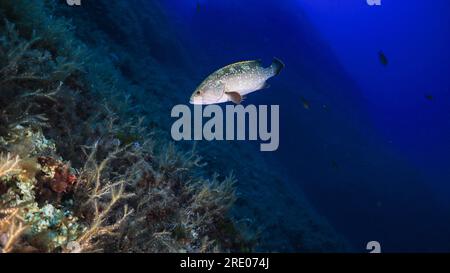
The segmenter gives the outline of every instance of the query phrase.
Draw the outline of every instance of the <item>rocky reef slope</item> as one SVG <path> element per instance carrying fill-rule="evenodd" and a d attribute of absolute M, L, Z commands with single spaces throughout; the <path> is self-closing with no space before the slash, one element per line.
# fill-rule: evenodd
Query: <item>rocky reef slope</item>
<path fill-rule="evenodd" d="M 318 216 L 301 195 L 292 193 L 285 185 L 282 168 L 255 155 L 252 147 L 245 148 L 225 143 L 218 145 L 201 142 L 193 146 L 171 143 L 167 132 L 171 123 L 169 111 L 172 105 L 185 101 L 185 94 L 178 91 L 192 85 L 192 75 L 180 72 L 192 68 L 188 56 L 176 39 L 176 34 L 156 1 L 91 1 L 78 10 L 52 1 L 0 0 L 0 170 L 0 248 L 2 252 L 197 252 L 232 251 L 337 251 L 346 249 L 346 244 L 323 219 Z M 257 168 L 244 167 L 239 158 L 246 158 L 246 164 Z"/>

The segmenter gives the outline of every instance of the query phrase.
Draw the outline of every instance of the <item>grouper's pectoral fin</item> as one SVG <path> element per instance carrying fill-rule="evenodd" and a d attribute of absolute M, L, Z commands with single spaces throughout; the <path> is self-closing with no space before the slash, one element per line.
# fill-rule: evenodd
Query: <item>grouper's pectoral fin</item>
<path fill-rule="evenodd" d="M 240 104 L 241 103 L 243 99 L 241 95 L 237 92 L 225 92 L 226 95 L 228 95 L 229 99 L 236 104 Z"/>

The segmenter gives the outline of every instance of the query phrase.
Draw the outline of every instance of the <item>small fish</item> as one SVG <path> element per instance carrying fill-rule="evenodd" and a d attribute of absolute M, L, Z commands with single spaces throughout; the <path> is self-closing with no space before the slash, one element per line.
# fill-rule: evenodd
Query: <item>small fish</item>
<path fill-rule="evenodd" d="M 197 2 L 196 5 L 197 12 L 200 12 L 201 10 L 201 6 L 199 2 Z"/>
<path fill-rule="evenodd" d="M 427 100 L 432 101 L 433 100 L 433 96 L 430 94 L 426 94 L 425 97 Z"/>
<path fill-rule="evenodd" d="M 378 55 L 380 62 L 383 66 L 387 66 L 388 64 L 388 60 L 386 56 L 383 51 L 379 51 L 378 54 Z"/>
<path fill-rule="evenodd" d="M 301 99 L 302 104 L 304 109 L 309 110 L 310 108 L 310 102 L 306 99 L 303 97 Z"/>
<path fill-rule="evenodd" d="M 270 86 L 265 82 L 272 77 L 278 75 L 285 65 L 278 59 L 274 58 L 273 62 L 269 67 L 264 68 L 260 60 L 256 60 L 239 62 L 228 65 L 216 71 L 207 77 L 197 88 L 191 96 L 190 101 L 191 104 L 195 104 L 202 105 L 222 103 L 229 101 L 239 104 L 243 101 L 243 96 L 255 91 L 267 88 Z"/>

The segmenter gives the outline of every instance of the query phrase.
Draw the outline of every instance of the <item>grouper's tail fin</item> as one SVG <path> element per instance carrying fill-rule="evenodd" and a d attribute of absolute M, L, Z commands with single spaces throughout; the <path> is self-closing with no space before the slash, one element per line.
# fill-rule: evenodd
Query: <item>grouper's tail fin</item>
<path fill-rule="evenodd" d="M 277 76 L 285 66 L 283 62 L 277 58 L 275 57 L 274 56 L 273 61 L 271 66 L 274 72 L 274 76 Z"/>

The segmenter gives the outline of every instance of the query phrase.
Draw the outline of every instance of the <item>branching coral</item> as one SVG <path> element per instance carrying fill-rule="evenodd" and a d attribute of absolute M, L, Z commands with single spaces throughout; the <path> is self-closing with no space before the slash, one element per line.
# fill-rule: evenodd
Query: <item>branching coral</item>
<path fill-rule="evenodd" d="M 131 185 L 135 195 L 131 197 L 129 203 L 133 205 L 135 212 L 123 227 L 119 242 L 115 247 L 128 251 L 149 252 L 204 252 L 238 248 L 236 241 L 232 242 L 229 238 L 230 234 L 226 232 L 216 232 L 222 227 L 221 223 L 228 222 L 231 227 L 233 224 L 228 217 L 227 210 L 234 200 L 233 177 L 227 177 L 224 181 L 220 181 L 216 175 L 211 181 L 202 179 L 191 171 L 202 165 L 195 153 L 181 153 L 171 146 L 161 158 L 145 158 L 146 151 L 141 151 L 140 158 L 131 168 L 132 172 L 139 174 L 133 178 Z"/>
<path fill-rule="evenodd" d="M 126 181 L 119 176 L 113 178 L 110 173 L 110 162 L 117 158 L 118 155 L 125 150 L 118 147 L 98 163 L 97 161 L 98 143 L 96 143 L 91 147 L 85 147 L 90 150 L 84 167 L 80 175 L 80 182 L 77 186 L 77 191 L 79 206 L 79 210 L 85 218 L 89 219 L 89 228 L 77 240 L 82 251 L 90 251 L 97 250 L 99 246 L 94 240 L 100 236 L 111 236 L 132 212 L 127 205 L 123 205 L 123 215 L 118 219 L 114 219 L 111 224 L 108 221 L 117 205 L 123 199 L 129 198 L 132 194 L 125 193 L 125 187 Z"/>
<path fill-rule="evenodd" d="M 19 210 L 18 208 L 11 208 L 9 209 L 0 209 L 0 215 L 7 215 L 2 218 L 0 216 L 0 253 L 5 253 L 12 252 L 15 248 L 15 246 L 23 233 L 27 228 L 23 223 L 23 219 L 22 219 L 17 215 Z"/>
<path fill-rule="evenodd" d="M 20 161 L 18 156 L 13 157 L 8 153 L 6 156 L 0 155 L 0 177 L 6 175 L 20 171 L 19 164 Z"/>

